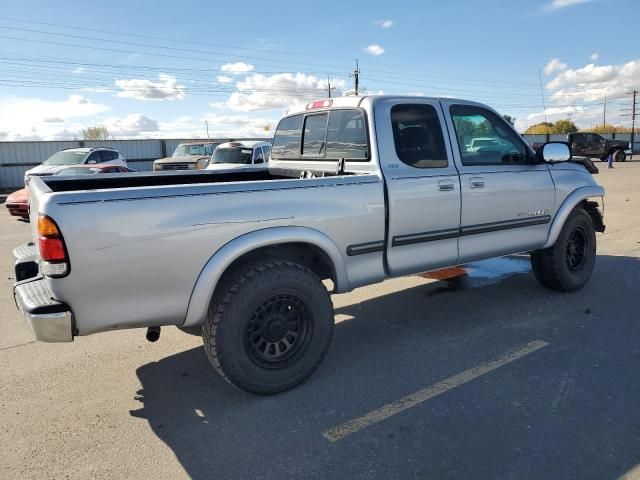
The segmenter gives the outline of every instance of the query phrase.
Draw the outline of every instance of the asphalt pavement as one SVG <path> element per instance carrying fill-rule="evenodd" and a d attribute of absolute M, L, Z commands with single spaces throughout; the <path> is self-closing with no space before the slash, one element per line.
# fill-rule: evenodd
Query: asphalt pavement
<path fill-rule="evenodd" d="M 142 330 L 112 332 L 79 338 L 68 344 L 38 344 L 12 303 L 12 247 L 29 240 L 29 225 L 10 217 L 0 205 L 0 479 L 183 479 L 411 479 L 415 478 L 532 479 L 640 479 L 640 162 L 629 162 L 602 169 L 596 180 L 606 187 L 605 214 L 606 232 L 598 235 L 598 256 L 592 279 L 582 291 L 568 295 L 543 289 L 532 276 L 526 255 L 473 264 L 464 275 L 438 281 L 426 275 L 396 279 L 333 297 L 337 322 L 333 343 L 323 365 L 309 381 L 294 390 L 270 398 L 238 392 L 219 378 L 210 366 L 199 338 L 165 327 L 158 343 L 147 343 Z M 113 314 L 118 316 L 118 303 L 114 298 Z"/>

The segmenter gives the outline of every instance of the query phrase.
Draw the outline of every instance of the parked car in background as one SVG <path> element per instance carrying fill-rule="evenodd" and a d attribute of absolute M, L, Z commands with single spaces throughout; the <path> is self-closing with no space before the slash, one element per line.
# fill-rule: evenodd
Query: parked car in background
<path fill-rule="evenodd" d="M 471 140 L 467 147 L 467 151 L 475 152 L 480 151 L 480 149 L 484 147 L 493 148 L 500 146 L 500 142 L 495 138 L 479 137 L 480 138 L 475 138 Z"/>
<path fill-rule="evenodd" d="M 80 165 L 89 165 L 108 164 L 112 166 L 118 166 L 127 167 L 126 159 L 115 149 L 107 147 L 96 147 L 94 148 L 75 148 L 63 150 L 54 154 L 46 160 L 40 165 L 26 171 L 24 175 L 24 180 L 25 186 L 28 186 L 30 178 L 34 176 L 47 176 L 55 174 L 60 171 L 71 166 Z"/>
<path fill-rule="evenodd" d="M 235 141 L 221 144 L 214 151 L 207 170 L 231 170 L 254 171 L 266 171 L 268 168 L 268 164 L 271 148 L 270 143 L 262 141 Z"/>
<path fill-rule="evenodd" d="M 626 160 L 626 155 L 625 151 L 631 148 L 630 142 L 626 141 L 608 139 L 597 133 L 582 132 L 568 134 L 567 139 L 572 149 L 572 153 L 576 155 L 606 160 L 609 155 L 613 155 L 613 160 L 617 162 L 622 162 Z"/>
<path fill-rule="evenodd" d="M 16 262 L 15 300 L 38 340 L 53 342 L 72 341 L 75 336 L 128 328 L 148 327 L 147 339 L 157 341 L 162 325 L 175 325 L 187 331 L 201 327 L 205 350 L 214 368 L 232 385 L 252 393 L 273 394 L 293 387 L 308 378 L 322 362 L 331 340 L 335 318 L 330 293 L 343 293 L 382 280 L 520 252 L 531 252 L 532 273 L 543 286 L 568 293 L 582 288 L 590 278 L 596 259 L 596 232 L 605 230 L 598 203 L 605 193 L 582 162 L 574 163 L 567 143 L 548 142 L 535 153 L 501 115 L 483 104 L 450 98 L 362 96 L 319 100 L 300 107 L 278 122 L 267 172 L 219 172 L 175 172 L 164 175 L 139 173 L 122 179 L 110 175 L 75 178 L 50 177 L 34 179 L 31 186 L 31 216 L 36 259 Z M 499 147 L 478 151 L 468 151 L 469 138 L 496 138 Z"/>
<path fill-rule="evenodd" d="M 109 165 L 91 164 L 81 165 L 66 167 L 52 175 L 61 176 L 84 175 L 133 172 L 136 171 L 124 166 L 108 164 Z M 24 219 L 29 219 L 29 189 L 26 187 L 9 195 L 6 200 L 5 204 L 11 215 L 21 217 Z"/>
<path fill-rule="evenodd" d="M 6 199 L 5 204 L 10 214 L 11 215 L 20 217 L 24 219 L 29 219 L 29 191 L 27 187 L 23 188 L 10 194 Z"/>
<path fill-rule="evenodd" d="M 66 168 L 56 173 L 56 175 L 61 176 L 84 175 L 98 174 L 115 173 L 120 173 L 135 172 L 135 170 L 123 166 L 110 164 L 108 165 L 80 165 Z"/>
<path fill-rule="evenodd" d="M 153 171 L 170 170 L 181 170 L 204 169 L 209 165 L 209 161 L 218 143 L 208 142 L 195 142 L 193 143 L 185 143 L 178 146 L 171 157 L 162 158 L 154 161 L 153 166 Z"/>

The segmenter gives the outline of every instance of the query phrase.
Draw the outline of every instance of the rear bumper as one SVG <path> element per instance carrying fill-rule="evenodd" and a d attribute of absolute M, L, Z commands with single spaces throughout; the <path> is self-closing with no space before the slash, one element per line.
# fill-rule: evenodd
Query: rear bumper
<path fill-rule="evenodd" d="M 36 340 L 47 342 L 73 342 L 73 315 L 68 306 L 53 299 L 43 279 L 37 277 L 15 284 L 14 289 L 14 296 L 16 304 L 35 336 Z"/>

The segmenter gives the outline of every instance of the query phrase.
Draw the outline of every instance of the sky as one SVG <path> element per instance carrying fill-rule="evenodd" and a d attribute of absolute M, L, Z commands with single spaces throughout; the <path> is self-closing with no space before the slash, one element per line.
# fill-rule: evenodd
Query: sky
<path fill-rule="evenodd" d="M 569 118 L 584 129 L 602 123 L 606 95 L 606 122 L 630 127 L 630 117 L 622 116 L 632 103 L 628 91 L 640 88 L 640 3 L 636 0 L 466 0 L 398 2 L 298 2 L 241 0 L 237 2 L 119 0 L 70 2 L 0 0 L 0 141 L 82 138 L 82 129 L 92 125 L 106 125 L 113 138 L 206 138 L 225 137 L 271 137 L 279 119 L 295 104 L 326 97 L 329 81 L 336 97 L 353 90 L 355 61 L 359 60 L 361 89 L 368 93 L 458 97 L 482 102 L 515 119 L 520 132 L 533 123 Z"/>

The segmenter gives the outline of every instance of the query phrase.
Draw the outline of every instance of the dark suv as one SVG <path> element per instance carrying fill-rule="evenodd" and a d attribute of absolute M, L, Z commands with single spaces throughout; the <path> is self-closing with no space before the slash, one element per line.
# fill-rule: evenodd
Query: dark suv
<path fill-rule="evenodd" d="M 613 160 L 617 162 L 626 160 L 626 155 L 625 150 L 629 149 L 629 142 L 625 141 L 607 139 L 597 133 L 583 132 L 573 133 L 568 135 L 568 141 L 571 146 L 573 154 L 578 156 L 595 157 L 605 161 L 611 153 L 613 156 Z"/>

